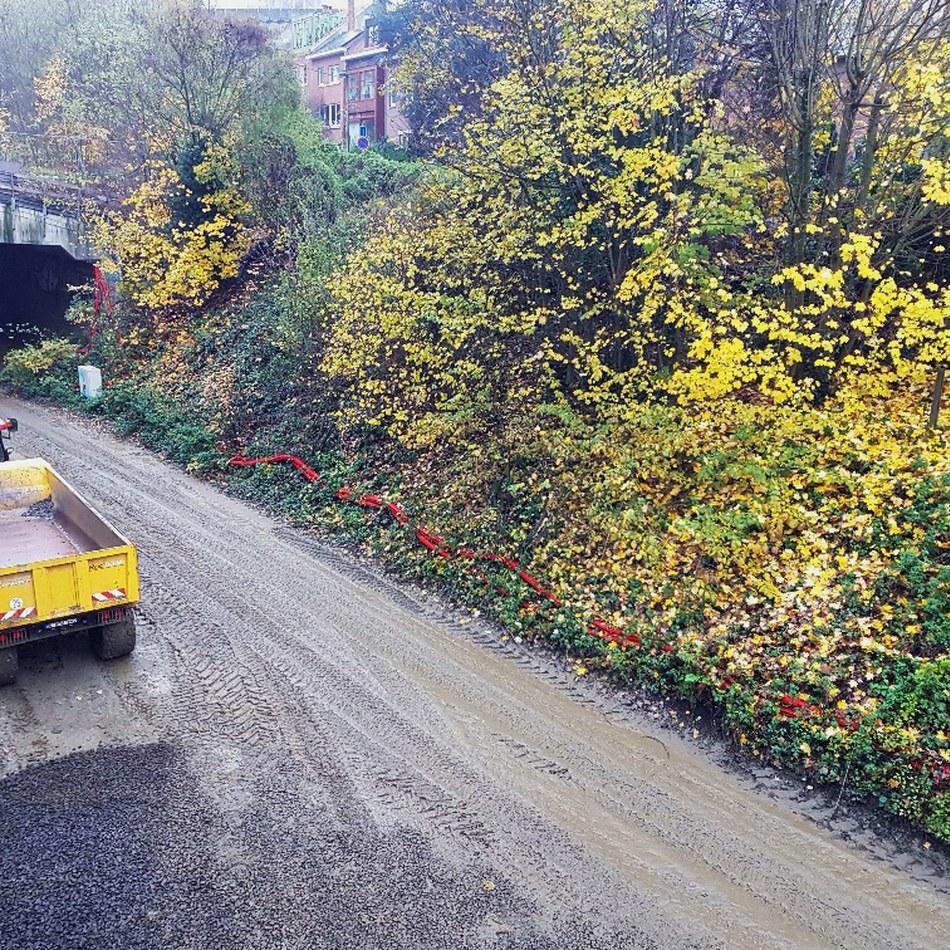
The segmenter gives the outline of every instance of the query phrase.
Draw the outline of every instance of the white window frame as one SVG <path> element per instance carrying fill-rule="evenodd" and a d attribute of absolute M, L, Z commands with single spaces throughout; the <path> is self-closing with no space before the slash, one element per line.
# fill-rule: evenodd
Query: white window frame
<path fill-rule="evenodd" d="M 376 96 L 376 73 L 375 69 L 360 70 L 359 85 L 360 99 L 365 100 L 373 100 Z M 364 77 L 369 74 L 371 78 L 368 84 L 364 83 Z M 363 94 L 368 91 L 368 95 Z"/>

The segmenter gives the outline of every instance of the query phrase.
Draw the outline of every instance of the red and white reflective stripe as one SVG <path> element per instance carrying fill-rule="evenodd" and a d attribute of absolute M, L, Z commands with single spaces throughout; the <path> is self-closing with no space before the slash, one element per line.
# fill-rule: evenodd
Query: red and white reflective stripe
<path fill-rule="evenodd" d="M 125 589 L 115 589 L 93 594 L 92 598 L 94 602 L 102 602 L 117 599 L 125 598 L 127 595 Z"/>
<path fill-rule="evenodd" d="M 32 606 L 8 611 L 0 616 L 0 622 L 4 622 L 15 619 L 27 618 L 36 615 L 36 608 Z"/>

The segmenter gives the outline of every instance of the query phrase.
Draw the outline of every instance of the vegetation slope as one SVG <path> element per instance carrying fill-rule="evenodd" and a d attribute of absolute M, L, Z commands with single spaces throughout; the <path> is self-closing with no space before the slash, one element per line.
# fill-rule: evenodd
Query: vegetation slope
<path fill-rule="evenodd" d="M 885 808 L 950 841 L 950 457 L 945 434 L 927 423 L 950 352 L 950 302 L 943 237 L 950 212 L 950 45 L 943 6 L 923 0 L 689 5 L 651 0 L 436 3 L 416 0 L 379 25 L 401 57 L 399 82 L 419 136 L 414 162 L 385 148 L 355 157 L 328 149 L 290 91 L 263 110 L 237 95 L 214 122 L 177 108 L 174 85 L 164 91 L 169 124 L 145 141 L 147 156 L 126 181 L 125 209 L 101 221 L 102 250 L 122 279 L 112 308 L 79 298 L 72 314 L 105 370 L 107 390 L 86 408 L 106 414 L 197 470 L 220 472 L 244 492 L 343 531 L 493 611 L 522 636 L 547 638 L 622 679 L 718 703 L 744 749 L 876 797 Z M 26 392 L 73 400 L 74 349 L 49 341 L 9 356 L 2 378 Z M 340 484 L 398 502 L 444 542 L 424 546 L 395 518 L 338 502 Z M 275 465 L 224 475 L 232 453 L 295 452 L 326 475 L 323 484 L 300 482 Z M 240 46 L 249 69 L 217 87 L 283 73 L 266 43 Z M 168 6 L 146 30 L 218 29 L 188 4 Z M 458 551 L 501 553 L 539 581 L 548 598 L 501 561 L 474 561 Z"/>

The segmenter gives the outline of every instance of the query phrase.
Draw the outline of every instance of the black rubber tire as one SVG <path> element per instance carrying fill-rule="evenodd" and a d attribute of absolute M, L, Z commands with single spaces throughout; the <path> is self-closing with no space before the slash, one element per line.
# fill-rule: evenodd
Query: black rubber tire
<path fill-rule="evenodd" d="M 0 687 L 4 686 L 11 685 L 16 681 L 18 669 L 18 649 L 15 647 L 7 647 L 0 650 Z"/>
<path fill-rule="evenodd" d="M 96 628 L 90 631 L 90 644 L 95 655 L 101 660 L 111 660 L 129 655 L 134 650 L 136 643 L 136 633 L 133 616 L 127 619 L 111 624 Z"/>

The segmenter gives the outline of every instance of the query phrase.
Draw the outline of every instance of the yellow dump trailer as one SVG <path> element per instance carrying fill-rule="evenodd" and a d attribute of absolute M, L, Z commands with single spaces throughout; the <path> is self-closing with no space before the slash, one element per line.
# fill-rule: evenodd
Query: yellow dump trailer
<path fill-rule="evenodd" d="M 133 607 L 140 595 L 135 547 L 88 505 L 70 485 L 41 459 L 0 462 L 0 686 L 15 680 L 18 662 L 17 647 L 36 640 L 88 631 L 91 645 L 101 659 L 112 659 L 129 654 L 136 646 Z"/>

